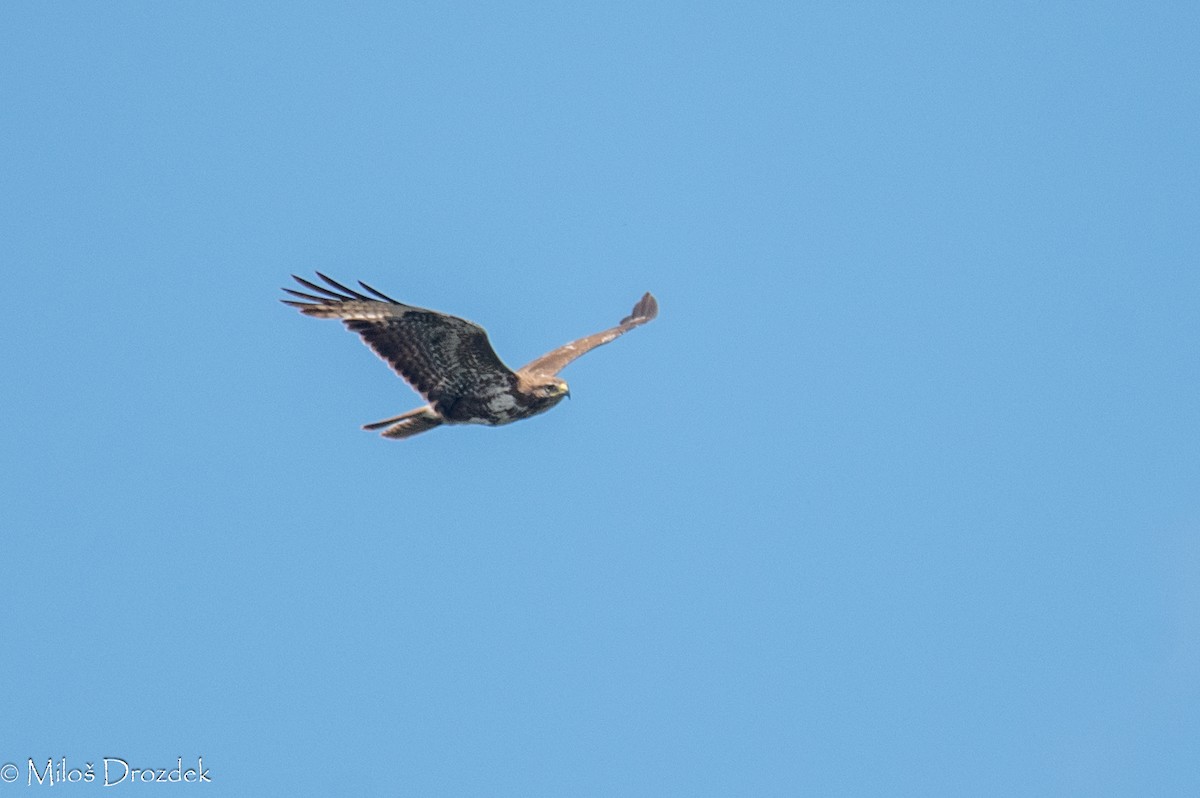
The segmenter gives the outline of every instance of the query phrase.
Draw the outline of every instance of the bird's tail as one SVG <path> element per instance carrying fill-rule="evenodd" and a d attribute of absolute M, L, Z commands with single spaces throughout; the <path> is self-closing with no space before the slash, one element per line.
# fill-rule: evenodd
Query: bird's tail
<path fill-rule="evenodd" d="M 425 406 L 394 417 L 364 425 L 363 430 L 374 430 L 384 428 L 381 436 L 393 439 L 401 439 L 410 437 L 442 425 L 443 420 L 431 407 Z"/>

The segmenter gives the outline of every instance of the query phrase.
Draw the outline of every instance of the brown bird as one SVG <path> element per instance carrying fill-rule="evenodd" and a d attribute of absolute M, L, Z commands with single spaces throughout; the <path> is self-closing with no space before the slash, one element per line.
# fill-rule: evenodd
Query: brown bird
<path fill-rule="evenodd" d="M 280 300 L 309 316 L 341 319 L 349 329 L 359 334 L 366 344 L 427 400 L 428 404 L 397 416 L 363 426 L 365 430 L 383 429 L 383 437 L 404 439 L 444 424 L 481 424 L 495 426 L 518 421 L 549 410 L 570 393 L 567 383 L 555 376 L 574 359 L 657 317 L 657 300 L 647 292 L 617 326 L 570 342 L 536 359 L 513 372 L 496 355 L 483 328 L 462 318 L 400 303 L 360 281 L 359 286 L 371 296 L 345 286 L 318 272 L 328 288 L 293 275 L 294 280 L 315 294 L 284 288 L 285 292 L 304 301 Z"/>

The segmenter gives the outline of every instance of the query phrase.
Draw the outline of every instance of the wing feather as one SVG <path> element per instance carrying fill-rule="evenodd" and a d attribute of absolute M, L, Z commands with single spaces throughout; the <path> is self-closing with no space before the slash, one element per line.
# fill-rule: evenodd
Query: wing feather
<path fill-rule="evenodd" d="M 658 311 L 657 301 L 648 291 L 635 305 L 630 314 L 614 327 L 576 340 L 543 355 L 519 369 L 518 373 L 551 376 L 555 375 L 576 358 L 597 347 L 608 343 L 632 329 L 656 318 Z"/>
<path fill-rule="evenodd" d="M 364 289 L 379 299 L 386 302 L 392 303 L 396 303 L 396 300 L 395 300 L 360 280 L 359 285 Z"/>
<path fill-rule="evenodd" d="M 483 328 L 462 318 L 400 303 L 362 283 L 362 287 L 379 298 L 369 297 L 317 273 L 332 288 L 326 288 L 294 275 L 299 284 L 323 295 L 319 296 L 285 288 L 286 293 L 310 301 L 281 300 L 309 316 L 340 319 L 347 327 L 360 335 L 366 344 L 440 412 L 448 412 L 465 397 L 480 398 L 513 389 L 517 377 L 497 356 Z"/>

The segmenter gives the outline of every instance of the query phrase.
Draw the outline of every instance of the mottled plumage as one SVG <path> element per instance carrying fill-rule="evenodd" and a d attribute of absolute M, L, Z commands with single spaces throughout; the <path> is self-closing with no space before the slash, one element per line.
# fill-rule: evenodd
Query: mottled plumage
<path fill-rule="evenodd" d="M 365 294 L 345 286 L 318 272 L 328 288 L 293 275 L 297 283 L 315 293 L 282 289 L 302 301 L 281 300 L 309 316 L 340 319 L 429 402 L 426 406 L 368 425 L 363 429 L 383 429 L 382 436 L 403 439 L 446 423 L 507 424 L 548 410 L 570 393 L 567 385 L 555 375 L 579 356 L 656 317 L 658 308 L 655 299 L 647 292 L 635 306 L 632 313 L 612 328 L 571 342 L 540 357 L 515 372 L 507 367 L 494 352 L 483 328 L 461 318 L 400 303 L 361 282 Z"/>

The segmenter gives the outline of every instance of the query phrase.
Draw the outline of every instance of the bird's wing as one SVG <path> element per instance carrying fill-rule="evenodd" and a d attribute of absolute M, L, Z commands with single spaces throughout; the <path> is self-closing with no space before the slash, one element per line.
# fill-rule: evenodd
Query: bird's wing
<path fill-rule="evenodd" d="M 543 355 L 519 369 L 520 373 L 553 376 L 576 358 L 597 347 L 608 343 L 632 329 L 653 320 L 657 316 L 658 308 L 656 300 L 650 293 L 646 293 L 634 307 L 630 315 L 626 317 L 615 327 L 576 340 Z"/>
<path fill-rule="evenodd" d="M 341 319 L 348 328 L 358 333 L 367 345 L 440 412 L 444 412 L 464 396 L 476 396 L 511 390 L 516 383 L 516 376 L 496 355 L 483 328 L 461 318 L 400 303 L 360 281 L 360 285 L 370 296 L 345 286 L 318 272 L 318 276 L 330 287 L 325 287 L 293 275 L 297 282 L 315 294 L 284 288 L 287 293 L 304 301 L 281 300 L 309 316 Z"/>

